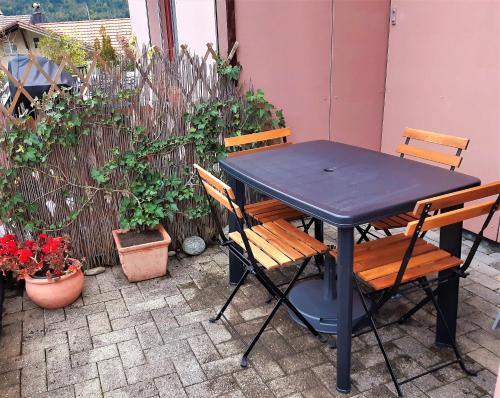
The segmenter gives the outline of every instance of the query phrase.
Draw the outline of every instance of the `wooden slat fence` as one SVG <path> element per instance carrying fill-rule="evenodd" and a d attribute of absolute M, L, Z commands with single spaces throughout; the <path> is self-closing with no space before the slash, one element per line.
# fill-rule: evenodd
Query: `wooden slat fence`
<path fill-rule="evenodd" d="M 128 149 L 128 138 L 116 128 L 99 126 L 88 136 L 83 136 L 76 147 L 57 147 L 50 153 L 48 161 L 49 167 L 46 172 L 24 171 L 17 187 L 26 199 L 39 205 L 38 217 L 49 225 L 64 221 L 72 211 L 84 207 L 76 221 L 63 229 L 72 236 L 76 255 L 87 259 L 87 267 L 117 263 L 116 252 L 110 231 L 118 226 L 119 194 L 108 194 L 95 189 L 95 183 L 90 174 L 92 168 L 101 166 L 112 157 L 112 148 Z M 98 58 L 94 56 L 85 75 L 78 71 L 78 77 L 82 95 L 90 95 L 98 89 L 112 96 L 124 89 L 136 89 L 132 98 L 125 100 L 116 99 L 114 106 L 124 109 L 125 117 L 130 126 L 143 126 L 152 137 L 163 139 L 173 135 L 182 135 L 186 133 L 185 112 L 190 110 L 197 102 L 217 98 L 222 99 L 237 95 L 238 88 L 232 83 L 218 77 L 215 62 L 209 62 L 210 58 L 218 56 L 209 44 L 203 57 L 190 54 L 185 46 L 171 61 L 168 56 L 157 52 L 151 57 L 145 53 L 134 61 L 136 69 L 127 72 L 123 64 L 101 70 L 97 68 Z M 186 237 L 194 234 L 209 238 L 215 235 L 215 226 L 210 218 L 193 221 L 188 220 L 183 214 L 178 214 L 171 220 L 166 220 L 166 227 L 174 242 L 174 249 Z M 158 157 L 153 164 L 166 177 L 177 173 L 179 168 L 198 162 L 203 168 L 208 166 L 197 158 L 194 147 L 186 146 L 170 154 Z M 73 72 L 78 70 L 64 58 L 55 76 L 45 76 L 51 85 L 50 93 L 60 91 L 56 84 L 58 77 L 64 68 L 70 67 Z M 14 97 L 25 93 L 23 78 L 17 80 L 10 74 L 5 66 L 0 66 L 17 88 Z M 4 107 L 0 105 L 0 112 L 11 121 L 16 122 L 13 106 Z M 30 68 L 36 68 L 42 72 L 34 54 L 30 54 Z M 66 181 L 62 182 L 51 175 L 54 170 L 65 176 Z M 0 163 L 5 167 L 8 162 L 4 153 L 0 153 Z M 22 236 L 22 230 L 10 225 L 10 229 Z M 183 213 L 192 203 L 184 203 L 180 209 Z M 220 144 L 229 132 L 221 131 Z M 112 110 L 104 108 L 100 112 L 109 115 Z M 235 54 L 236 45 L 230 56 Z"/>

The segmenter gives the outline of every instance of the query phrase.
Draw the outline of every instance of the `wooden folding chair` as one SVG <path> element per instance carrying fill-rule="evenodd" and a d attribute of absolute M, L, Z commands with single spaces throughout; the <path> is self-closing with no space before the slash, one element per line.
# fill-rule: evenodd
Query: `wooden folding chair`
<path fill-rule="evenodd" d="M 221 318 L 237 292 L 249 274 L 252 274 L 277 301 L 275 306 L 254 338 L 248 346 L 241 360 L 241 366 L 245 368 L 248 364 L 248 357 L 252 349 L 280 306 L 284 304 L 293 311 L 310 332 L 322 341 L 326 341 L 313 327 L 287 298 L 288 294 L 312 257 L 324 254 L 329 250 L 327 246 L 282 219 L 270 221 L 252 227 L 246 223 L 244 211 L 235 202 L 235 197 L 231 188 L 198 165 L 194 165 L 209 200 L 211 211 L 218 229 L 221 245 L 228 247 L 229 251 L 239 258 L 246 269 L 242 277 L 225 303 L 215 317 L 210 319 L 210 322 L 215 322 Z M 265 271 L 286 267 L 301 262 L 299 269 L 284 291 L 274 284 Z M 212 202 L 211 198 L 231 212 L 237 219 L 237 231 L 231 232 L 226 238 Z"/>
<path fill-rule="evenodd" d="M 359 290 L 364 308 L 369 320 L 370 329 L 356 334 L 357 335 L 373 331 L 398 394 L 402 395 L 400 385 L 457 362 L 465 373 L 471 375 L 475 374 L 467 369 L 457 347 L 442 310 L 438 304 L 436 297 L 442 284 L 454 278 L 464 278 L 482 239 L 485 230 L 499 206 L 500 200 L 500 181 L 420 201 L 416 205 L 412 214 L 416 219 L 408 223 L 404 233 L 383 238 L 356 245 L 354 252 L 354 279 Z M 453 349 L 456 359 L 438 365 L 429 370 L 401 381 L 397 380 L 377 330 L 397 322 L 403 323 L 427 302 L 432 302 L 441 321 L 444 325 Z M 487 215 L 480 231 L 476 237 L 465 261 L 460 259 L 424 240 L 420 236 L 421 232 L 457 223 L 483 215 Z M 399 292 L 422 289 L 427 297 L 413 309 L 394 322 L 379 326 L 375 324 L 374 317 L 385 303 L 394 295 Z M 491 195 L 494 199 L 439 214 L 429 215 L 433 211 L 461 205 L 465 203 L 490 197 Z M 368 309 L 366 296 L 373 298 L 373 305 Z M 449 271 L 436 276 L 439 271 Z M 336 256 L 336 252 L 332 250 L 331 255 Z M 433 290 L 434 285 L 438 286 Z"/>
<path fill-rule="evenodd" d="M 288 127 L 279 129 L 266 131 L 234 137 L 225 138 L 225 147 L 229 150 L 228 157 L 242 156 L 247 154 L 286 146 L 292 144 L 286 140 L 291 135 L 291 131 Z M 245 214 L 252 219 L 260 223 L 264 223 L 280 219 L 284 219 L 289 221 L 296 220 L 300 220 L 306 232 L 312 224 L 312 220 L 305 222 L 310 217 L 297 210 L 275 199 L 268 199 L 245 205 Z"/>
<path fill-rule="evenodd" d="M 428 131 L 406 128 L 402 135 L 405 139 L 405 144 L 399 144 L 396 150 L 402 158 L 408 156 L 448 166 L 452 172 L 456 168 L 460 167 L 462 161 L 461 152 L 467 148 L 470 140 L 465 138 L 437 133 Z M 387 237 L 391 235 L 390 229 L 406 227 L 409 222 L 417 220 L 410 211 L 409 212 L 396 215 L 380 220 L 373 221 L 364 228 L 360 226 L 356 227 L 361 236 L 357 243 L 369 240 L 368 235 L 378 238 L 377 236 L 369 232 L 372 227 L 378 230 L 383 230 Z M 410 145 L 410 140 L 415 140 L 445 146 L 455 148 L 456 152 L 454 155 Z"/>

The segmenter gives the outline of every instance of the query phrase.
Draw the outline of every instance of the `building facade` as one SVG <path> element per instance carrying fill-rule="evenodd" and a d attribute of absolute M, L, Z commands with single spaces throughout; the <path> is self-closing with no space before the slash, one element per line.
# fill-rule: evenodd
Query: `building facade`
<path fill-rule="evenodd" d="M 213 0 L 128 0 L 132 29 L 137 38 L 140 45 L 149 46 L 156 46 L 162 50 L 177 51 L 180 45 L 186 44 L 192 53 L 204 54 L 206 50 L 206 43 L 212 43 L 217 46 L 217 29 L 215 4 Z"/>

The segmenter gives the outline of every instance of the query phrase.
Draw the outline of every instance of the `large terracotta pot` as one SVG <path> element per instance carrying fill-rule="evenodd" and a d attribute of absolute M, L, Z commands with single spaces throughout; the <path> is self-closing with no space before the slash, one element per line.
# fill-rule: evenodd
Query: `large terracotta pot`
<path fill-rule="evenodd" d="M 120 229 L 112 231 L 114 239 L 118 252 L 123 271 L 127 278 L 131 282 L 136 282 L 154 278 L 166 275 L 167 271 L 168 255 L 168 248 L 171 242 L 171 238 L 164 228 L 160 224 L 157 228 L 164 240 L 127 247 L 123 247 L 120 242 L 120 235 L 129 231 Z"/>
<path fill-rule="evenodd" d="M 49 279 L 45 277 L 41 278 L 35 278 L 28 275 L 25 279 L 25 285 L 27 294 L 32 301 L 40 307 L 48 309 L 52 309 L 61 308 L 74 302 L 81 294 L 84 284 L 84 276 L 82 271 L 80 262 L 74 258 L 72 262 L 80 268 L 75 272 L 68 272 L 59 277 L 54 277 Z"/>

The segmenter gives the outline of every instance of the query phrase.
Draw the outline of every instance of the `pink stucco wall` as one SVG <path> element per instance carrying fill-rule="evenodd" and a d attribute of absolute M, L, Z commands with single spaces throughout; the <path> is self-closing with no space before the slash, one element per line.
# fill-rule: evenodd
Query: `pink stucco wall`
<path fill-rule="evenodd" d="M 215 2 L 212 0 L 175 0 L 175 15 L 177 31 L 177 36 L 179 45 L 183 44 L 187 44 L 190 51 L 203 56 L 207 50 L 206 43 L 213 43 L 216 49 L 217 44 L 216 35 L 215 8 Z"/>
<path fill-rule="evenodd" d="M 315 139 L 329 139 L 380 150 L 387 43 L 389 0 L 296 0 L 287 2 L 276 0 L 235 0 L 236 36 L 239 43 L 238 60 L 243 66 L 242 79 L 265 91 L 270 101 L 284 110 L 288 126 L 293 130 L 294 141 L 303 141 Z M 226 38 L 223 1 L 218 1 L 219 23 L 219 43 L 224 54 Z"/>
<path fill-rule="evenodd" d="M 236 16 L 236 37 L 240 44 L 238 51 L 238 60 L 243 67 L 241 79 L 250 83 L 256 88 L 262 88 L 271 102 L 277 106 L 283 108 L 288 125 L 293 129 L 293 142 L 317 139 L 329 139 L 329 95 L 332 16 L 331 1 L 295 1 L 287 2 L 272 0 L 235 0 Z M 219 32 L 221 42 L 225 42 L 222 28 Z M 225 21 L 220 20 L 225 28 Z"/>
<path fill-rule="evenodd" d="M 500 2 L 495 0 L 465 1 L 351 0 L 296 0 L 292 1 L 266 0 L 236 0 L 236 35 L 239 42 L 238 59 L 243 66 L 243 79 L 264 90 L 271 102 L 284 109 L 287 122 L 294 132 L 294 142 L 325 138 L 393 153 L 406 126 L 471 137 L 471 146 L 465 153 L 461 171 L 480 177 L 485 182 L 500 179 L 500 31 Z M 219 26 L 219 40 L 222 54 L 226 53 L 224 1 L 218 0 Z M 497 215 L 487 232 L 489 238 L 497 240 L 500 226 Z M 389 24 L 390 7 L 398 8 L 396 26 Z M 477 232 L 478 222 L 468 222 L 465 227 Z"/>
<path fill-rule="evenodd" d="M 463 163 L 459 171 L 480 177 L 485 182 L 500 180 L 500 2 L 494 0 L 476 1 L 418 1 L 392 0 L 392 6 L 397 8 L 397 24 L 391 27 L 389 47 L 385 111 L 382 142 L 382 150 L 391 154 L 401 139 L 401 132 L 408 126 L 471 138 L 469 149 L 463 153 Z M 498 214 L 487 231 L 489 239 L 498 239 L 499 219 Z M 479 221 L 466 223 L 467 228 L 477 231 Z"/>
<path fill-rule="evenodd" d="M 334 4 L 334 28 L 332 57 L 333 61 L 331 90 L 332 104 L 331 138 L 337 141 L 376 150 L 380 150 L 384 101 L 389 21 L 390 0 L 358 0 L 354 1 L 336 0 Z"/>
<path fill-rule="evenodd" d="M 161 16 L 161 12 L 158 0 L 145 0 L 147 4 L 147 11 L 149 23 L 150 41 L 151 45 L 156 46 L 163 49 L 162 29 Z"/>

